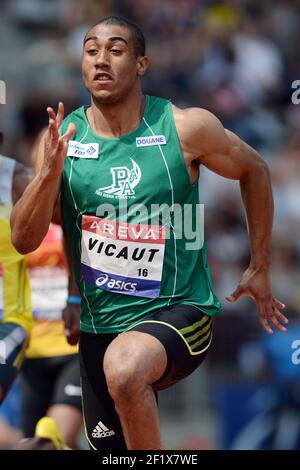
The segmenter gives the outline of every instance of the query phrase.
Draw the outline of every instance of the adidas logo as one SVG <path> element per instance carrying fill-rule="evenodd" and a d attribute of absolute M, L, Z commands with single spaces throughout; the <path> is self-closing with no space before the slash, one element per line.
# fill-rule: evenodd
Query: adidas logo
<path fill-rule="evenodd" d="M 111 436 L 115 434 L 114 430 L 109 430 L 100 420 L 92 432 L 92 437 L 95 438 L 102 438 Z"/>

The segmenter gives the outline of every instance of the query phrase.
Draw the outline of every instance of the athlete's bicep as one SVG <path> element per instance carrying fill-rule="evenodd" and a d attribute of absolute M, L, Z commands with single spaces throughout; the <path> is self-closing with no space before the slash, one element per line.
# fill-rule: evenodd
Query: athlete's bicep
<path fill-rule="evenodd" d="M 248 156 L 244 151 L 242 142 L 238 137 L 224 129 L 223 131 L 222 140 L 225 136 L 226 141 L 225 145 L 220 145 L 213 142 L 210 148 L 208 148 L 207 152 L 203 153 L 200 158 L 200 162 L 210 170 L 226 178 L 239 180 L 246 174 L 249 163 Z"/>
<path fill-rule="evenodd" d="M 262 162 L 261 157 L 248 145 L 232 132 L 224 128 L 220 121 L 213 115 L 210 112 L 207 116 L 203 126 L 202 124 L 199 137 L 201 137 L 200 142 L 203 142 L 200 149 L 199 162 L 212 171 L 226 178 L 240 180 L 244 178 L 252 167 Z"/>
<path fill-rule="evenodd" d="M 182 150 L 187 159 L 195 165 L 202 164 L 214 172 L 222 176 L 233 179 L 240 179 L 245 171 L 243 159 L 239 158 L 241 143 L 239 138 L 225 129 L 219 119 L 207 110 L 199 108 L 189 108 L 185 110 L 178 110 L 177 107 L 174 111 L 174 116 Z"/>

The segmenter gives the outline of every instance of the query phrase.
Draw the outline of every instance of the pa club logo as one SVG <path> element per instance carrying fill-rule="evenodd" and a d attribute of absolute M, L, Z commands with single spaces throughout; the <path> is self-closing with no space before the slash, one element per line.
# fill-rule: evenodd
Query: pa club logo
<path fill-rule="evenodd" d="M 122 198 L 126 199 L 135 197 L 135 189 L 140 181 L 141 177 L 141 169 L 131 157 L 130 159 L 132 163 L 132 169 L 125 166 L 113 167 L 110 170 L 112 177 L 112 184 L 109 186 L 103 187 L 96 190 L 97 195 L 109 198 L 113 198 L 115 197 L 120 199 Z"/>

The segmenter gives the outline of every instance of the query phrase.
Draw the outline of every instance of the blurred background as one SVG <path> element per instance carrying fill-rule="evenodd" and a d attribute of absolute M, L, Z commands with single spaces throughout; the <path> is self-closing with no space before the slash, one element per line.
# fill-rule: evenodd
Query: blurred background
<path fill-rule="evenodd" d="M 45 107 L 64 100 L 67 112 L 89 102 L 89 97 L 82 84 L 80 68 L 82 41 L 86 31 L 102 17 L 112 14 L 122 15 L 136 22 L 145 34 L 151 67 L 144 79 L 144 92 L 169 99 L 180 107 L 193 106 L 204 107 L 216 114 L 225 127 L 233 131 L 260 152 L 271 168 L 276 208 L 274 231 L 272 279 L 274 294 L 287 305 L 286 312 L 290 319 L 289 333 L 285 335 L 275 334 L 271 337 L 263 333 L 259 326 L 254 303 L 245 298 L 230 306 L 223 297 L 233 291 L 249 259 L 247 236 L 237 183 L 223 179 L 203 169 L 200 180 L 201 202 L 205 204 L 205 232 L 216 293 L 223 304 L 225 315 L 215 321 L 213 347 L 207 360 L 190 378 L 162 393 L 159 399 L 163 436 L 166 447 L 170 449 L 285 449 L 300 448 L 300 354 L 297 350 L 300 346 L 300 201 L 300 106 L 292 103 L 292 82 L 300 78 L 300 0 L 84 0 L 0 0 L 0 79 L 6 83 L 6 105 L 0 105 L 0 129 L 6 134 L 2 153 L 28 164 L 31 147 L 38 133 L 47 122 Z"/>

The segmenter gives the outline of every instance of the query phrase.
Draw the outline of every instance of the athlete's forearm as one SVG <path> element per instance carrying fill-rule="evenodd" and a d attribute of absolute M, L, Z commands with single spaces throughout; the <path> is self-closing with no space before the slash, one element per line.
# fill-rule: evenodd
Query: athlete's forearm
<path fill-rule="evenodd" d="M 12 242 L 15 247 L 20 253 L 25 254 L 35 250 L 40 244 L 44 238 L 48 230 L 52 217 L 55 205 L 60 189 L 60 177 L 50 178 L 44 175 L 38 174 L 26 189 L 24 193 L 12 210 L 11 221 Z"/>
<path fill-rule="evenodd" d="M 246 212 L 247 223 L 250 242 L 251 261 L 250 264 L 254 269 L 268 269 L 271 261 L 271 243 L 273 216 L 274 211 L 272 189 L 270 175 L 268 167 L 262 159 L 259 163 L 256 159 L 244 178 L 240 182 L 241 192 Z M 257 153 L 247 146 L 246 151 Z"/>

